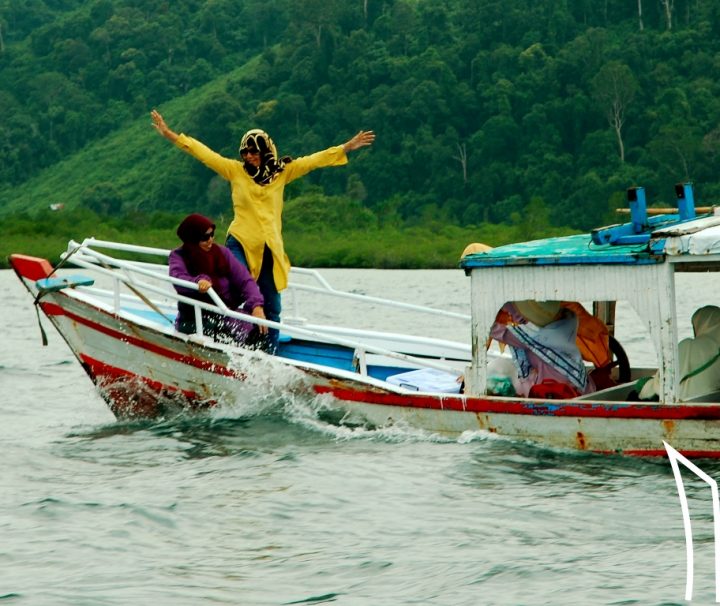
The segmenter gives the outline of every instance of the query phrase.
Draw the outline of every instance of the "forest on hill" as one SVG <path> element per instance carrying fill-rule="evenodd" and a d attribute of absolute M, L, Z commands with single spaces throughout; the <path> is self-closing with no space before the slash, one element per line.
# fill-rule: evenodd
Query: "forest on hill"
<path fill-rule="evenodd" d="M 492 234 L 496 241 L 541 232 L 584 229 L 617 220 L 613 209 L 624 205 L 625 188 L 644 185 L 650 203 L 671 204 L 674 182 L 693 181 L 698 203 L 711 204 L 720 197 L 720 4 L 715 0 L 502 0 L 242 0 L 0 0 L 0 213 L 38 211 L 51 202 L 83 207 L 98 217 L 127 217 L 139 212 L 202 210 L 215 215 L 229 212 L 228 188 L 205 168 L 168 146 L 150 128 L 148 112 L 159 106 L 171 127 L 196 137 L 223 154 L 235 156 L 241 134 L 253 126 L 268 130 L 283 155 L 300 156 L 343 141 L 362 128 L 377 132 L 376 145 L 353 156 L 347 168 L 320 170 L 288 188 L 287 230 L 318 232 L 348 229 L 459 229 Z"/>

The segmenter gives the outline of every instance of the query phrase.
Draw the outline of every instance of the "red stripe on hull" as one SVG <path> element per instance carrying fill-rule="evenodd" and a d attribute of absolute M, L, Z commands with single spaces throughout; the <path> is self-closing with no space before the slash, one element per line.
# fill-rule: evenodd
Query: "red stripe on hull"
<path fill-rule="evenodd" d="M 689 405 L 665 405 L 622 403 L 604 403 L 592 402 L 584 403 L 570 402 L 566 403 L 560 400 L 540 402 L 536 401 L 492 400 L 474 397 L 382 393 L 329 386 L 316 386 L 315 391 L 320 394 L 330 394 L 341 400 L 374 404 L 411 408 L 458 411 L 476 413 L 495 413 L 520 415 L 636 419 L 681 420 L 685 419 L 702 420 L 720 420 L 720 405 L 707 406 Z"/>
<path fill-rule="evenodd" d="M 52 303 L 42 303 L 42 309 L 49 315 L 64 315 L 76 322 L 119 341 L 151 352 L 175 361 L 219 375 L 245 380 L 246 374 L 233 370 L 219 364 L 179 353 L 173 350 L 154 344 L 142 339 L 87 319 Z M 101 309 L 93 308 L 97 311 L 111 317 L 116 318 Z"/>
<path fill-rule="evenodd" d="M 45 314 L 48 316 L 61 316 L 65 315 L 64 309 L 60 306 L 56 304 L 47 302 L 40 302 L 40 306 Z"/>
<path fill-rule="evenodd" d="M 153 417 L 159 415 L 161 405 L 165 402 L 195 409 L 211 407 L 216 402 L 211 400 L 203 400 L 195 391 L 183 390 L 160 382 L 107 364 L 84 354 L 80 354 L 80 358 L 87 373 L 100 390 L 104 398 L 108 402 L 113 413 L 119 417 Z"/>

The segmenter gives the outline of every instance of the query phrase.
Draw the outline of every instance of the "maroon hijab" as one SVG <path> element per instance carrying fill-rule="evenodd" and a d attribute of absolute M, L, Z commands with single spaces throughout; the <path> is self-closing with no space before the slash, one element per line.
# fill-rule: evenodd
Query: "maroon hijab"
<path fill-rule="evenodd" d="M 228 276 L 230 272 L 230 267 L 219 246 L 213 243 L 209 251 L 203 251 L 198 244 L 210 229 L 215 229 L 215 225 L 210 219 L 199 214 L 191 214 L 182 221 L 177 230 L 177 234 L 183 242 L 181 252 L 189 273 L 194 276 L 204 274 L 209 276 L 215 286 L 218 277 Z"/>

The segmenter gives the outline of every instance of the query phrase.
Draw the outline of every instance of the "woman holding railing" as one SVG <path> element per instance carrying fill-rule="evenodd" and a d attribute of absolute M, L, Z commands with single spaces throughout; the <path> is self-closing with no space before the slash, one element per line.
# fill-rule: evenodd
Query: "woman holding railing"
<path fill-rule="evenodd" d="M 175 285 L 175 289 L 179 294 L 202 301 L 213 303 L 207 291 L 212 287 L 231 311 L 242 311 L 255 317 L 265 319 L 262 294 L 247 268 L 240 263 L 227 248 L 214 242 L 215 226 L 210 219 L 199 214 L 191 214 L 180 223 L 177 233 L 183 244 L 169 254 L 169 274 L 173 277 L 196 283 L 198 290 Z M 236 343 L 255 344 L 266 336 L 268 328 L 206 310 L 202 310 L 203 333 L 219 340 L 228 340 Z M 177 331 L 190 334 L 197 332 L 194 306 L 179 301 L 176 322 Z"/>

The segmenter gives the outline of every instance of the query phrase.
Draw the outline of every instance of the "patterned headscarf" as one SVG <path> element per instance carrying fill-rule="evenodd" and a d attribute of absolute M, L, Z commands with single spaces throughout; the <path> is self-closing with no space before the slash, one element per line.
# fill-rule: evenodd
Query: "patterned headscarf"
<path fill-rule="evenodd" d="M 246 151 L 259 152 L 261 160 L 260 167 L 256 167 L 244 160 L 244 167 L 247 173 L 252 177 L 254 181 L 260 185 L 266 185 L 273 181 L 279 173 L 283 171 L 285 164 L 293 160 L 289 157 L 279 158 L 276 149 L 275 144 L 266 132 L 260 129 L 251 129 L 242 137 L 239 150 L 241 154 Z"/>

